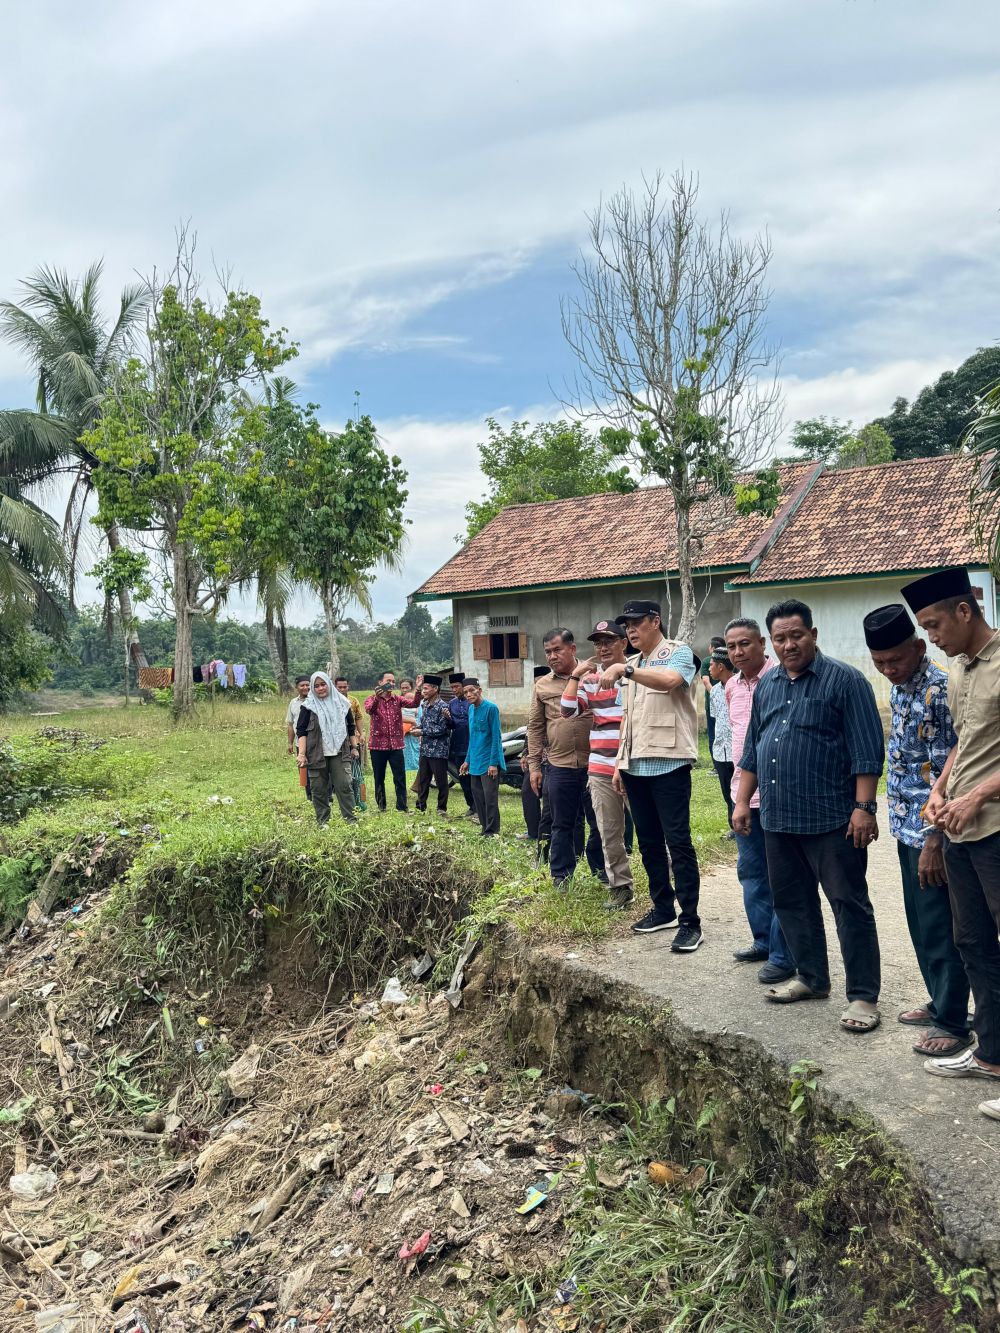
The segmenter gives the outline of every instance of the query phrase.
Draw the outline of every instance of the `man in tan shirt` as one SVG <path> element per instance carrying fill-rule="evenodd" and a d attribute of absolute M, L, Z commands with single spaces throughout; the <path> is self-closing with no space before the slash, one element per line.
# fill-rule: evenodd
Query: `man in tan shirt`
<path fill-rule="evenodd" d="M 975 1003 L 976 1051 L 925 1061 L 925 1070 L 942 1077 L 971 1077 L 1000 1082 L 1000 802 L 1000 635 L 985 621 L 965 568 L 949 568 L 904 586 L 902 593 L 931 641 L 953 659 L 949 679 L 949 706 L 958 738 L 925 806 L 925 818 L 946 833 L 944 858 L 952 910 L 955 942 L 966 968 Z M 979 1109 L 991 1118 L 1000 1119 L 999 1099 L 982 1103 Z"/>
<path fill-rule="evenodd" d="M 576 830 L 584 816 L 589 826 L 585 857 L 592 872 L 606 883 L 603 851 L 594 811 L 587 787 L 592 719 L 589 714 L 563 717 L 561 702 L 568 680 L 578 664 L 573 631 L 559 626 L 544 635 L 543 648 L 550 672 L 536 681 L 530 706 L 528 726 L 528 762 L 531 785 L 536 794 L 542 795 L 542 752 L 547 752 L 547 794 L 552 820 L 549 864 L 554 884 L 560 887 L 573 875 L 577 861 Z"/>

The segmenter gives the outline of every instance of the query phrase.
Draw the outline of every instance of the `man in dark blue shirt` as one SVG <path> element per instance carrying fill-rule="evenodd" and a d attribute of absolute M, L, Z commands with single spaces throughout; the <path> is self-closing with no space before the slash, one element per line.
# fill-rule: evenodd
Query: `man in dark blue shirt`
<path fill-rule="evenodd" d="M 472 786 L 470 777 L 460 771 L 466 759 L 470 741 L 469 718 L 469 705 L 465 698 L 464 689 L 465 675 L 460 672 L 452 672 L 448 678 L 452 693 L 448 706 L 453 722 L 449 752 L 449 769 L 457 778 L 467 805 L 467 816 L 472 819 L 476 818 L 472 793 Z"/>
<path fill-rule="evenodd" d="M 880 956 L 875 920 L 866 882 L 867 846 L 878 837 L 875 796 L 884 758 L 883 730 L 871 685 L 858 670 L 819 653 L 810 607 L 793 599 L 771 607 L 766 623 L 779 665 L 762 678 L 754 695 L 733 819 L 734 830 L 745 837 L 750 829 L 750 798 L 759 788 L 768 867 L 775 909 L 798 970 L 798 977 L 766 991 L 767 998 L 782 1004 L 830 995 L 828 955 L 818 889 L 821 885 L 833 910 L 846 973 L 848 1006 L 841 1018 L 841 1027 L 850 1032 L 869 1032 L 879 1024 Z"/>

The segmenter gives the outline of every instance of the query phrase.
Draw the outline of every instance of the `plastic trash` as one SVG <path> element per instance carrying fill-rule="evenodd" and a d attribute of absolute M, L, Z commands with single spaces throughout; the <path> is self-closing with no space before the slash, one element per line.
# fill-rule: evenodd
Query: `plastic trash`
<path fill-rule="evenodd" d="M 38 1201 L 54 1191 L 58 1183 L 58 1176 L 50 1169 L 36 1165 L 23 1172 L 12 1175 L 9 1180 L 9 1187 L 13 1195 L 20 1200 L 30 1202 Z"/>
<path fill-rule="evenodd" d="M 520 1214 L 525 1215 L 533 1211 L 547 1200 L 546 1182 L 542 1181 L 530 1186 L 526 1192 L 525 1201 L 515 1210 Z"/>
<path fill-rule="evenodd" d="M 568 1304 L 572 1302 L 579 1293 L 579 1286 L 575 1277 L 571 1276 L 560 1283 L 557 1288 L 555 1294 L 555 1299 L 561 1304 Z"/>
<path fill-rule="evenodd" d="M 427 1249 L 431 1239 L 431 1230 L 423 1232 L 411 1246 L 404 1242 L 399 1252 L 399 1259 L 404 1262 L 421 1257 Z"/>
<path fill-rule="evenodd" d="M 410 973 L 413 978 L 418 981 L 422 980 L 432 972 L 434 968 L 434 960 L 430 954 L 425 951 L 421 957 L 413 960 L 410 965 Z"/>
<path fill-rule="evenodd" d="M 408 997 L 402 988 L 400 981 L 398 977 L 391 977 L 387 982 L 381 998 L 382 1003 L 397 1004 L 402 1004 L 407 1003 Z"/>

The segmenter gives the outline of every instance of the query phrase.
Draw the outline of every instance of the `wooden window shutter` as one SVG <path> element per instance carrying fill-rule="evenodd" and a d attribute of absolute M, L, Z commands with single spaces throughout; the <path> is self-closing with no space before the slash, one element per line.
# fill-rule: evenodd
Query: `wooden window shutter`
<path fill-rule="evenodd" d="M 490 638 L 488 634 L 475 634 L 473 637 L 473 657 L 475 661 L 481 661 L 485 662 L 490 660 Z"/>
<path fill-rule="evenodd" d="M 509 659 L 502 664 L 505 668 L 505 679 L 504 683 L 509 686 L 519 686 L 523 684 L 523 663 L 521 660 Z"/>
<path fill-rule="evenodd" d="M 529 652 L 528 637 L 527 633 L 519 633 L 518 637 L 519 643 L 519 657 L 522 661 L 527 658 Z"/>
<path fill-rule="evenodd" d="M 505 666 L 507 665 L 504 660 L 491 660 L 488 667 L 489 671 L 488 680 L 490 685 L 503 685 L 506 683 L 505 674 Z"/>

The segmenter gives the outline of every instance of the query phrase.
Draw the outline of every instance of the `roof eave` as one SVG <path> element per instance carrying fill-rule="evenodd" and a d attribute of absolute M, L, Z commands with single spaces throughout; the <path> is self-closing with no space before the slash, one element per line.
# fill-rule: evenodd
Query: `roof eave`
<path fill-rule="evenodd" d="M 445 592 L 418 590 L 409 596 L 409 602 L 428 602 L 446 600 L 460 600 L 479 597 L 513 596 L 525 593 L 551 591 L 639 582 L 660 582 L 678 577 L 677 569 L 671 569 L 601 578 L 560 581 L 511 587 L 497 587 Z M 715 566 L 697 567 L 691 571 L 695 577 L 732 575 L 750 570 L 747 562 Z"/>
<path fill-rule="evenodd" d="M 736 593 L 755 588 L 784 587 L 845 582 L 873 581 L 905 577 L 911 579 L 943 568 L 939 561 L 926 566 L 914 566 L 904 569 L 825 575 L 814 574 L 804 577 L 755 580 L 743 583 L 725 583 L 725 591 Z M 966 568 L 976 572 L 989 570 L 985 561 L 973 562 L 965 561 Z"/>

